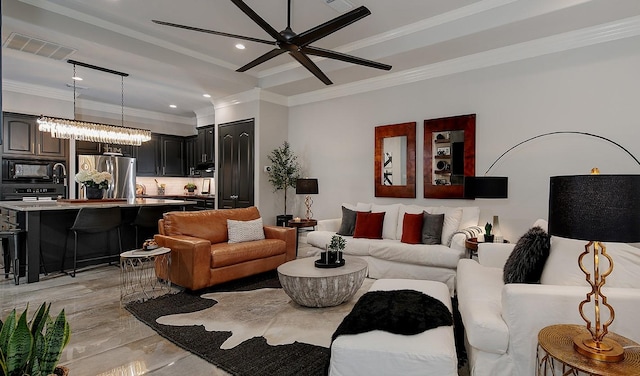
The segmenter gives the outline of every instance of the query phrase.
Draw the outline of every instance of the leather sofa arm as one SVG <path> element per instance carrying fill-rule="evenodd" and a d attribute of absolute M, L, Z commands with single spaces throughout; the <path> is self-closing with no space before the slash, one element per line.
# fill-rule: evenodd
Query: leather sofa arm
<path fill-rule="evenodd" d="M 153 239 L 162 247 L 166 247 L 171 249 L 171 265 L 170 274 L 172 282 L 187 289 L 196 290 L 209 286 L 210 282 L 211 252 L 211 244 L 209 240 L 182 235 L 176 236 L 168 236 L 156 234 Z"/>
<path fill-rule="evenodd" d="M 285 241 L 286 245 L 286 261 L 290 261 L 296 259 L 296 251 L 297 233 L 295 228 L 288 227 L 272 226 L 264 226 L 264 230 L 265 238 L 270 239 L 279 239 Z"/>

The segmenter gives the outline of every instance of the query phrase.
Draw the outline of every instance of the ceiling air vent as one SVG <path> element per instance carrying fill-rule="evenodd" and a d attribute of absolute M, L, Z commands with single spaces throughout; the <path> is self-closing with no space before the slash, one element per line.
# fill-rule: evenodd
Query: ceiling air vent
<path fill-rule="evenodd" d="M 343 13 L 350 10 L 354 8 L 354 5 L 347 0 L 325 0 L 325 3 L 329 6 L 335 10 L 340 13 Z"/>
<path fill-rule="evenodd" d="M 31 37 L 17 33 L 11 33 L 3 46 L 8 48 L 25 52 L 57 60 L 64 60 L 77 51 L 77 50 L 54 43 Z"/>

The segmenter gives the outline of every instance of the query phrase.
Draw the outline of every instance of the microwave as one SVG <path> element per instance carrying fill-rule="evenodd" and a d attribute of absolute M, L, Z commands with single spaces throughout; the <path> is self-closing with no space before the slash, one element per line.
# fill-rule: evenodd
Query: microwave
<path fill-rule="evenodd" d="M 3 166 L 2 173 L 4 181 L 34 181 L 49 182 L 53 180 L 54 176 L 54 166 L 55 162 L 49 161 L 21 160 L 10 160 L 4 159 L 2 162 Z"/>

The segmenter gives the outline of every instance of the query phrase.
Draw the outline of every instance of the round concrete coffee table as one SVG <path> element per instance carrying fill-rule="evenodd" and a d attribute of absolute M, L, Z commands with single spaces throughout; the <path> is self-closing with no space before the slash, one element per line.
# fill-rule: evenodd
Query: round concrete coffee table
<path fill-rule="evenodd" d="M 280 282 L 284 290 L 291 299 L 300 305 L 310 307 L 329 307 L 338 305 L 350 299 L 361 286 L 367 273 L 367 262 L 359 258 L 344 256 L 345 266 L 327 269 L 315 267 L 314 262 L 317 257 L 308 257 L 294 260 L 281 265 L 277 269 Z"/>

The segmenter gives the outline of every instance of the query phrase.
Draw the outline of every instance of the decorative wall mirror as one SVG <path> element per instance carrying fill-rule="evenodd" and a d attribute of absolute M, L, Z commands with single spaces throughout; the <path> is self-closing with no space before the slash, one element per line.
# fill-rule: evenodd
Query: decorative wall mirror
<path fill-rule="evenodd" d="M 376 197 L 416 198 L 415 178 L 416 160 L 416 122 L 398 124 L 375 127 L 375 141 L 374 184 Z"/>
<path fill-rule="evenodd" d="M 475 126 L 476 114 L 458 116 L 427 120 L 424 121 L 424 151 L 423 158 L 424 198 L 464 198 L 464 176 L 475 176 Z"/>

